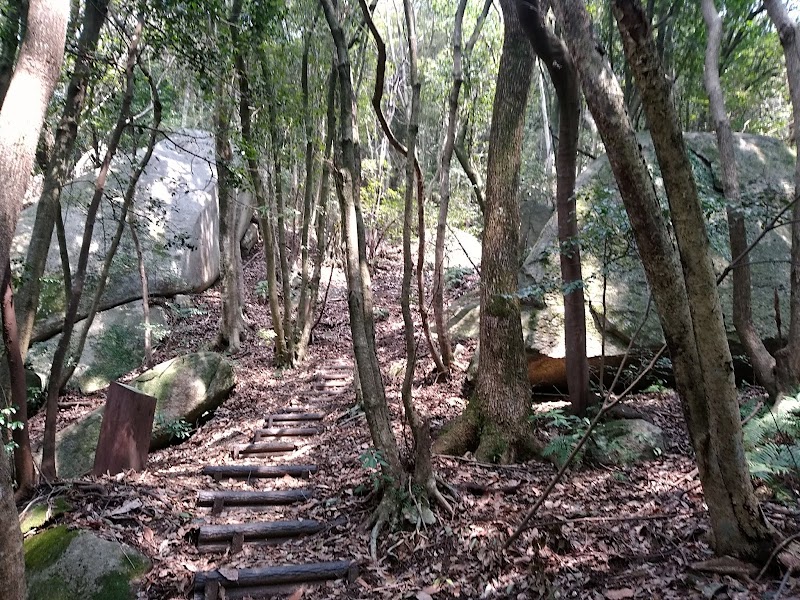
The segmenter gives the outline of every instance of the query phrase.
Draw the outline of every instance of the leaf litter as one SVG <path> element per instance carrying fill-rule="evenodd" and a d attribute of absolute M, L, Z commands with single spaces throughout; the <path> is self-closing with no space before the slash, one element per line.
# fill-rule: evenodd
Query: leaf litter
<path fill-rule="evenodd" d="M 442 479 L 458 491 L 460 498 L 455 516 L 435 512 L 436 522 L 411 529 L 395 528 L 381 537 L 379 562 L 370 562 L 368 521 L 377 501 L 371 493 L 374 475 L 361 459 L 372 446 L 363 413 L 355 407 L 353 393 L 330 397 L 317 407 L 309 392 L 316 377 L 330 362 L 351 357 L 345 285 L 341 272 L 335 271 L 327 307 L 315 334 L 308 361 L 294 370 L 272 369 L 272 347 L 258 332 L 269 329 L 270 315 L 253 290 L 265 276 L 260 259 L 246 261 L 247 316 L 255 325 L 234 360 L 238 385 L 229 399 L 185 442 L 152 453 L 145 471 L 61 483 L 38 491 L 47 497 L 66 496 L 74 509 L 56 518 L 63 524 L 92 530 L 103 537 L 129 544 L 149 557 L 154 567 L 145 576 L 139 598 L 163 600 L 189 597 L 195 573 L 216 568 L 227 580 L 236 581 L 239 568 L 347 559 L 359 561 L 360 575 L 349 583 L 337 582 L 298 588 L 290 599 L 378 599 L 569 598 L 604 599 L 773 598 L 781 584 L 781 574 L 774 571 L 757 581 L 748 570 L 702 569 L 714 556 L 709 543 L 710 529 L 678 398 L 670 391 L 640 394 L 627 402 L 664 430 L 668 440 L 666 451 L 656 460 L 621 468 L 582 466 L 573 468 L 557 486 L 527 530 L 507 552 L 502 544 L 556 473 L 552 464 L 540 462 L 501 466 L 476 463 L 472 457 L 434 456 L 434 465 Z M 198 473 L 204 465 L 229 464 L 232 444 L 248 441 L 268 416 L 288 406 L 309 406 L 327 411 L 323 431 L 291 454 L 256 460 L 262 464 L 313 463 L 320 469 L 307 479 L 281 478 L 216 483 Z M 396 249 L 378 258 L 373 279 L 375 305 L 389 314 L 376 323 L 378 345 L 395 431 L 402 453 L 411 456 L 411 435 L 403 420 L 399 391 L 405 360 Z M 234 523 L 255 519 L 314 519 L 331 524 L 323 533 L 271 545 L 246 545 L 238 554 L 199 552 L 194 544 L 198 528 L 204 523 Z M 421 342 L 413 389 L 415 403 L 436 432 L 466 406 L 461 390 L 475 342 L 464 342 L 457 355 L 457 368 L 450 381 L 434 381 L 431 362 Z M 198 313 L 190 319 L 172 316 L 171 334 L 156 351 L 156 362 L 209 346 L 215 335 L 221 307 L 218 287 L 193 297 Z M 255 509 L 229 508 L 217 516 L 195 505 L 198 489 L 288 489 L 312 487 L 315 495 L 303 504 Z M 764 505 L 771 523 L 784 537 L 800 531 L 800 510 L 773 502 Z M 61 429 L 103 402 L 102 393 L 84 397 L 69 393 L 58 416 Z M 800 583 L 790 576 L 781 589 L 782 598 L 800 597 Z M 43 413 L 30 419 L 33 441 L 42 440 Z"/>

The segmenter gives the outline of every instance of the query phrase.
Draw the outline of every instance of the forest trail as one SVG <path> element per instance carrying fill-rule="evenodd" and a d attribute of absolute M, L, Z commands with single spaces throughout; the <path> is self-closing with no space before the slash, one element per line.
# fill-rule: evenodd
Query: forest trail
<path fill-rule="evenodd" d="M 222 564 L 228 554 L 232 556 L 241 552 L 245 543 L 273 544 L 307 535 L 324 535 L 331 527 L 343 524 L 317 521 L 312 519 L 283 520 L 252 518 L 252 511 L 278 505 L 303 503 L 316 494 L 312 484 L 307 487 L 288 490 L 273 490 L 274 485 L 266 484 L 266 490 L 258 489 L 263 480 L 272 482 L 281 478 L 311 478 L 320 470 L 317 465 L 297 463 L 293 456 L 304 449 L 322 429 L 328 409 L 327 403 L 331 398 L 353 392 L 353 365 L 343 359 L 330 363 L 316 373 L 301 404 L 290 404 L 267 416 L 261 429 L 256 430 L 250 443 L 232 446 L 233 461 L 248 460 L 246 464 L 205 465 L 200 472 L 213 478 L 217 488 L 198 491 L 197 506 L 211 509 L 212 518 L 228 509 L 247 507 L 247 512 L 241 511 L 236 523 L 208 524 L 200 526 L 197 532 L 197 546 L 199 551 L 214 553 Z M 221 567 L 196 574 L 193 586 L 194 600 L 207 600 L 272 597 L 276 595 L 301 594 L 305 586 L 343 578 L 351 582 L 358 576 L 357 562 L 350 560 L 333 561 L 233 568 Z M 224 480 L 243 479 L 249 490 L 231 489 Z"/>

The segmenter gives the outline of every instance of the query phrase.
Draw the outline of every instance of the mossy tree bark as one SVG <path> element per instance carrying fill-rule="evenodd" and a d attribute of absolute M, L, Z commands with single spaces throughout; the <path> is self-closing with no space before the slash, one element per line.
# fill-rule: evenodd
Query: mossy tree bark
<path fill-rule="evenodd" d="M 434 449 L 440 452 L 461 453 L 477 445 L 476 458 L 483 461 L 512 462 L 526 446 L 529 432 L 527 419 L 530 408 L 530 388 L 527 377 L 517 283 L 520 209 L 517 195 L 525 114 L 534 63 L 533 52 L 520 23 L 515 0 L 500 0 L 505 24 L 503 46 L 497 78 L 490 131 L 484 223 L 480 293 L 480 349 L 476 392 L 465 412 L 437 442 Z"/>
<path fill-rule="evenodd" d="M 706 231 L 678 122 L 671 103 L 669 84 L 661 68 L 651 32 L 639 2 L 617 0 L 612 5 L 647 116 L 667 190 L 678 249 L 674 248 L 654 187 L 624 105 L 624 96 L 606 58 L 599 51 L 588 12 L 582 0 L 559 0 L 553 4 L 566 42 L 576 64 L 587 102 L 600 132 L 631 224 L 672 359 L 677 390 L 681 398 L 696 457 L 718 553 L 762 558 L 773 546 L 755 497 L 744 457 L 735 385 L 714 276 L 709 259 Z"/>

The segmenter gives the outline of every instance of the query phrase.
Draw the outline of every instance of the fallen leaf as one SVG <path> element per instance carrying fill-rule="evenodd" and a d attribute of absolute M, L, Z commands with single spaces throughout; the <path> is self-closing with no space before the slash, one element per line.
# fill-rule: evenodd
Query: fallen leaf
<path fill-rule="evenodd" d="M 421 590 L 416 593 L 415 599 L 416 597 L 416 600 L 433 600 L 431 595 L 426 592 L 422 590 Z"/>
<path fill-rule="evenodd" d="M 621 600 L 629 598 L 633 598 L 635 594 L 634 590 L 630 588 L 620 588 L 622 589 L 611 590 L 605 591 L 605 596 L 610 600 Z"/>
<path fill-rule="evenodd" d="M 230 581 L 238 581 L 238 576 L 239 574 L 238 569 L 227 567 L 219 567 L 218 572 L 226 579 Z"/>

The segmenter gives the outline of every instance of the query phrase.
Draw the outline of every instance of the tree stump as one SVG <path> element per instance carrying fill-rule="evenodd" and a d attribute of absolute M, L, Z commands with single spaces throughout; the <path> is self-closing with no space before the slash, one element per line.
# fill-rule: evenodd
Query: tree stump
<path fill-rule="evenodd" d="M 108 388 L 106 403 L 92 473 L 97 476 L 107 473 L 113 475 L 127 469 L 140 470 L 144 468 L 147 462 L 156 404 L 156 399 L 132 387 L 113 381 Z"/>

